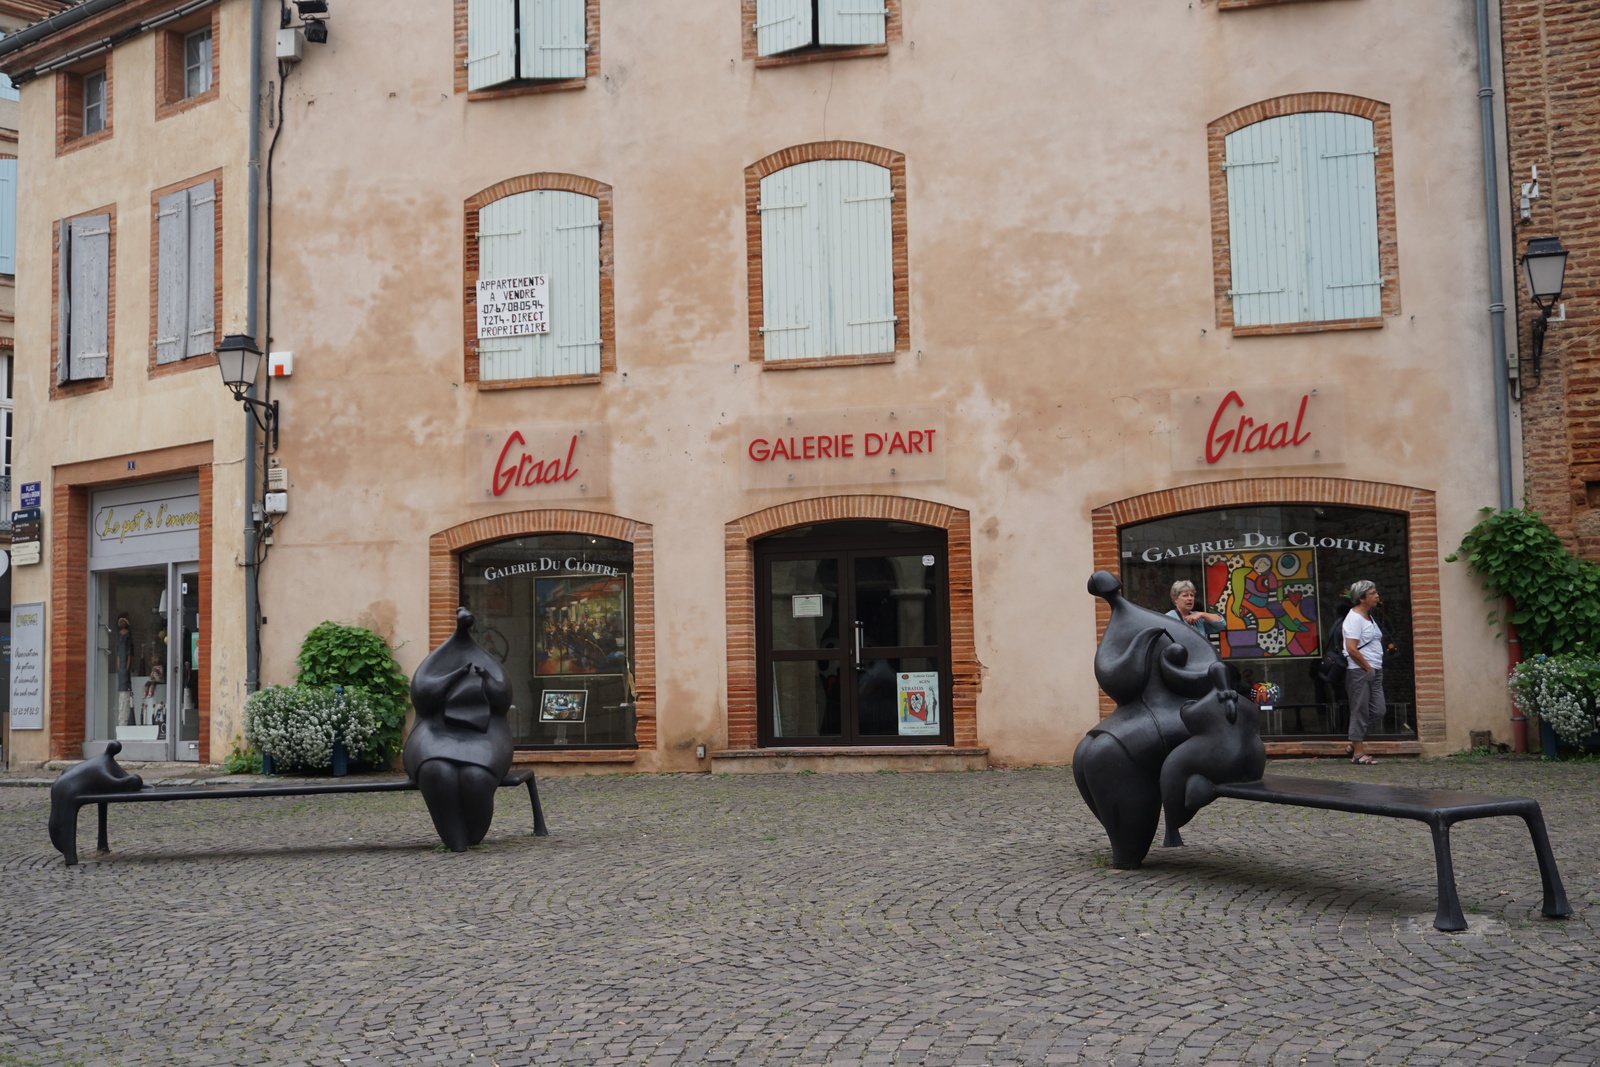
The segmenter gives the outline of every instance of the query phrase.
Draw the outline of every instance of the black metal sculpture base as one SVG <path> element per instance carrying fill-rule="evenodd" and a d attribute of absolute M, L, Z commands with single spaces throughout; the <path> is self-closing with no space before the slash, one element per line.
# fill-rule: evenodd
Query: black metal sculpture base
<path fill-rule="evenodd" d="M 475 619 L 466 608 L 460 608 L 455 633 L 430 654 L 414 673 L 411 689 L 416 721 L 403 749 L 404 770 L 418 783 L 441 841 L 452 851 L 460 852 L 481 842 L 492 824 L 495 791 L 511 766 L 513 747 L 507 716 L 511 703 L 511 688 L 502 667 L 470 637 Z"/>
<path fill-rule="evenodd" d="M 1095 655 L 1094 669 L 1099 686 L 1118 703 L 1115 711 L 1090 731 L 1076 749 L 1073 761 L 1074 778 L 1086 803 L 1108 833 L 1114 868 L 1140 867 L 1154 839 L 1165 801 L 1167 807 L 1170 844 L 1195 811 L 1214 800 L 1213 783 L 1259 779 L 1265 764 L 1265 751 L 1258 735 L 1258 710 L 1229 689 L 1226 671 L 1206 638 L 1180 620 L 1133 604 L 1122 596 L 1119 579 L 1101 570 L 1090 577 L 1088 591 L 1106 600 L 1113 613 Z"/>

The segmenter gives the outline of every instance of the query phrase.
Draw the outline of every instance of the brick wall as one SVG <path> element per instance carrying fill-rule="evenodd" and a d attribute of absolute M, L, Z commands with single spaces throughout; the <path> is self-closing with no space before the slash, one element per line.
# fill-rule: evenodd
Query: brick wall
<path fill-rule="evenodd" d="M 1588 558 L 1600 560 L 1600 329 L 1600 128 L 1595 104 L 1600 95 L 1600 0 L 1505 0 L 1501 6 L 1511 199 L 1507 205 L 1518 259 L 1530 238 L 1557 235 L 1570 252 L 1563 296 L 1567 321 L 1551 325 L 1545 344 L 1542 377 L 1532 377 L 1531 324 L 1537 315 L 1520 273 L 1507 280 L 1507 293 L 1515 299 L 1518 343 L 1525 394 L 1522 410 L 1526 503 L 1542 514 L 1570 548 Z M 1531 180 L 1532 167 L 1538 166 L 1541 197 L 1531 204 L 1531 220 L 1520 220 L 1520 185 Z"/>

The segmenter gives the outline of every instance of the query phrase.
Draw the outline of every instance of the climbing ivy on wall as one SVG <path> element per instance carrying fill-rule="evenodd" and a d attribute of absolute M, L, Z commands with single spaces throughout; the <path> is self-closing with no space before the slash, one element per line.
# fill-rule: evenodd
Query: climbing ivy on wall
<path fill-rule="evenodd" d="M 1508 620 L 1516 626 L 1524 656 L 1600 652 L 1600 565 L 1571 555 L 1538 513 L 1521 509 L 1485 510 L 1485 517 L 1466 534 L 1457 550 L 1446 558 L 1446 562 L 1464 561 L 1482 579 L 1492 604 L 1508 596 L 1513 604 Z M 1489 622 L 1496 625 L 1500 620 L 1499 610 L 1490 610 Z"/>

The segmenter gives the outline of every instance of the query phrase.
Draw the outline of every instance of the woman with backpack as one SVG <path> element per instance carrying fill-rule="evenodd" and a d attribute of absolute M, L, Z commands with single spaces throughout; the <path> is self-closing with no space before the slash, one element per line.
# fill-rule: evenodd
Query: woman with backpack
<path fill-rule="evenodd" d="M 1379 594 L 1374 582 L 1361 580 L 1352 583 L 1349 595 L 1353 605 L 1341 628 L 1347 668 L 1345 682 L 1350 704 L 1350 722 L 1347 737 L 1349 742 L 1348 753 L 1353 764 L 1372 765 L 1378 761 L 1362 750 L 1366 735 L 1385 715 L 1385 702 L 1383 687 L 1383 640 L 1381 628 L 1370 616 L 1379 602 Z"/>

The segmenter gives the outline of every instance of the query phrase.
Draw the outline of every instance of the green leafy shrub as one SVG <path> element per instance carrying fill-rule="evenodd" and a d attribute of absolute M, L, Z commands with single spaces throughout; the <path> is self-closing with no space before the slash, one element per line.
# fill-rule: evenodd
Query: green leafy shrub
<path fill-rule="evenodd" d="M 224 771 L 229 774 L 258 774 L 262 772 L 262 760 L 260 752 L 248 747 L 240 737 L 236 736 L 232 751 L 224 761 Z"/>
<path fill-rule="evenodd" d="M 331 766 L 334 742 L 341 739 L 352 757 L 368 751 L 378 733 L 382 716 L 368 694 L 361 689 L 345 689 L 342 693 L 330 688 L 295 686 L 266 688 L 250 695 L 244 703 L 244 738 L 257 752 L 271 755 L 276 769 L 325 770 Z"/>
<path fill-rule="evenodd" d="M 409 701 L 409 681 L 395 661 L 391 649 L 383 637 L 369 629 L 325 621 L 306 634 L 297 658 L 297 685 L 329 688 L 337 686 L 362 690 L 380 718 L 372 745 L 361 750 L 359 758 L 368 764 L 388 766 L 399 753 Z M 351 747 L 352 758 L 357 757 L 356 749 Z"/>
<path fill-rule="evenodd" d="M 1581 745 L 1591 736 L 1600 732 L 1600 720 L 1597 716 L 1597 696 L 1600 692 L 1600 663 L 1591 655 L 1568 654 L 1555 656 L 1539 656 L 1521 663 L 1514 670 L 1509 684 L 1518 707 L 1527 715 L 1531 715 L 1550 725 L 1560 739 L 1568 744 Z"/>
<path fill-rule="evenodd" d="M 1492 602 L 1506 596 L 1513 602 L 1509 621 L 1516 626 L 1525 656 L 1572 654 L 1600 655 L 1600 565 L 1571 555 L 1537 513 L 1521 509 L 1485 510 L 1486 517 L 1466 534 L 1459 548 L 1446 561 L 1464 560 L 1482 579 Z M 1489 612 L 1491 625 L 1498 620 L 1498 611 Z"/>

